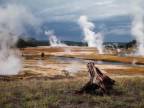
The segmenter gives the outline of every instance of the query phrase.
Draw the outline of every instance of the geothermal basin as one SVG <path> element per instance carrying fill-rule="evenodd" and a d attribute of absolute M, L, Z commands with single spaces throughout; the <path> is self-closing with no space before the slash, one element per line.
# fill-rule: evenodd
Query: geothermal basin
<path fill-rule="evenodd" d="M 11 78 L 20 79 L 35 78 L 45 76 L 43 77 L 54 78 L 66 78 L 68 73 L 69 78 L 70 77 L 76 78 L 79 77 L 88 77 L 88 74 L 86 64 L 91 61 L 95 62 L 95 65 L 99 68 L 106 74 L 107 74 L 112 77 L 136 77 L 134 76 L 140 77 L 144 77 L 144 57 L 124 56 L 125 57 L 117 56 L 115 53 L 111 54 L 97 54 L 97 50 L 95 48 L 81 47 L 34 47 L 36 48 L 30 47 L 32 48 L 27 48 L 21 49 L 22 55 L 23 67 L 21 71 L 18 75 L 10 76 L 8 77 Z M 43 52 L 44 56 L 42 57 L 41 55 Z"/>

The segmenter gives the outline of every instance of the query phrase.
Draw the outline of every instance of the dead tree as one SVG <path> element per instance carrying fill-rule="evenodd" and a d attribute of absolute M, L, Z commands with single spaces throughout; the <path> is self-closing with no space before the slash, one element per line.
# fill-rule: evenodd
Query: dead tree
<path fill-rule="evenodd" d="M 109 90 L 110 90 L 112 89 L 115 82 L 114 80 L 113 80 L 109 77 L 101 72 L 99 68 L 98 70 L 97 66 L 96 68 L 94 62 L 91 62 L 87 64 L 87 66 L 90 77 L 89 81 L 78 91 L 75 93 L 85 93 L 83 92 L 88 93 L 96 93 L 97 89 L 98 90 L 102 93 L 105 94 L 109 92 Z"/>

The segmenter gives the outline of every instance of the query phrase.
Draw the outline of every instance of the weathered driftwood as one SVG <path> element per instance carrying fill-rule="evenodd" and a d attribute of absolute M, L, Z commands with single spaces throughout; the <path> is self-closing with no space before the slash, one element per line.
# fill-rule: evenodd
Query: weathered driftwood
<path fill-rule="evenodd" d="M 85 93 L 83 92 L 88 93 L 97 93 L 98 90 L 100 93 L 106 94 L 107 93 L 112 89 L 115 82 L 115 81 L 111 79 L 111 78 L 101 72 L 99 68 L 98 70 L 97 66 L 96 68 L 94 62 L 91 62 L 87 64 L 88 71 L 90 75 L 90 80 L 78 91 L 75 93 Z"/>

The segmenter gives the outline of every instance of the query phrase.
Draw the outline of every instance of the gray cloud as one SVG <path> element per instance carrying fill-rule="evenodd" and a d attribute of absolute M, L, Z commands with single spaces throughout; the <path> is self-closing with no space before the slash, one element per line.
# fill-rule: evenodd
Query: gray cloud
<path fill-rule="evenodd" d="M 4 4 L 13 2 L 14 3 L 19 5 L 19 4 L 27 8 L 32 11 L 33 14 L 40 18 L 45 22 L 56 22 L 54 23 L 61 22 L 69 22 L 74 21 L 71 23 L 76 23 L 79 16 L 84 15 L 88 16 L 91 21 L 101 20 L 103 21 L 107 21 L 104 19 L 113 19 L 111 20 L 122 19 L 124 15 L 125 16 L 130 16 L 134 14 L 134 11 L 136 7 L 136 3 L 137 1 L 141 1 L 140 5 L 144 6 L 143 0 L 71 0 L 73 1 L 67 0 L 0 0 L 0 4 Z M 105 27 L 109 28 L 112 24 L 115 28 L 115 29 L 107 32 L 107 34 L 114 34 L 121 35 L 126 34 L 126 36 L 129 32 L 130 31 L 126 31 L 130 29 L 129 27 L 127 28 L 124 27 L 127 26 L 127 22 L 126 24 L 122 24 L 124 23 L 122 22 L 126 20 L 119 20 L 114 22 L 118 24 L 117 25 L 121 25 L 125 26 L 121 28 L 117 27 L 116 29 L 116 26 L 113 22 L 113 21 L 107 26 Z M 48 25 L 46 25 L 52 28 L 50 29 L 56 29 L 57 27 L 57 31 L 55 32 L 62 32 L 60 35 L 64 35 L 66 31 L 63 32 L 62 31 L 61 29 L 69 29 L 62 23 L 58 23 L 59 25 L 53 27 L 52 25 L 54 24 Z M 67 30 L 67 34 L 68 35 L 74 33 L 72 32 L 68 32 L 71 30 Z M 68 28 L 71 29 L 75 29 L 77 30 L 79 28 Z M 100 26 L 96 24 L 96 28 Z M 65 38 L 69 38 L 71 37 L 66 37 L 65 35 Z M 128 19 L 128 21 L 132 21 L 130 20 Z"/>
<path fill-rule="evenodd" d="M 67 1 L 69 0 L 64 0 L 56 1 L 58 0 L 53 0 L 53 2 L 47 1 L 45 5 L 43 5 L 44 7 L 37 11 L 37 15 L 38 13 L 41 17 L 41 15 L 48 19 L 49 20 L 72 20 L 76 21 L 80 15 L 86 15 L 90 17 L 93 20 L 104 18 L 107 18 L 117 16 L 124 16 L 129 15 L 131 14 L 133 10 L 134 4 L 131 0 L 74 0 L 71 2 Z M 45 6 L 46 4 L 46 8 Z"/>
<path fill-rule="evenodd" d="M 135 1 L 142 1 L 142 6 L 144 4 L 142 0 L 107 0 L 71 0 L 73 1 L 65 0 L 8 0 L 10 2 L 14 2 L 18 4 L 24 5 L 30 9 L 38 16 L 43 18 L 44 19 L 49 21 L 54 20 L 67 21 L 65 20 L 72 21 L 77 21 L 80 15 L 86 15 L 92 19 L 93 20 L 97 20 L 97 19 L 113 17 L 118 16 L 122 16 L 131 15 L 131 13 L 132 13 L 136 3 Z M 6 1 L 6 0 L 0 0 L 0 3 L 2 3 Z"/>

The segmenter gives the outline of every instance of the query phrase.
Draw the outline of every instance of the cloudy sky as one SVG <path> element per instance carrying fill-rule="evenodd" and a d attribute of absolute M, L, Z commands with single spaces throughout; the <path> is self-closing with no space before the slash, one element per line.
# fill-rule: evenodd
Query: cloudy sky
<path fill-rule="evenodd" d="M 105 35 L 105 41 L 129 41 L 133 39 L 130 33 L 131 23 L 133 14 L 134 14 L 137 9 L 137 5 L 139 5 L 144 4 L 144 0 L 0 0 L 0 2 L 1 6 L 5 6 L 7 4 L 12 4 L 21 5 L 25 7 L 30 11 L 32 12 L 34 16 L 40 19 L 43 23 L 43 30 L 47 29 L 54 30 L 56 35 L 61 39 L 64 40 L 68 40 L 81 41 L 83 36 L 82 37 L 82 32 L 78 24 L 77 25 L 77 21 L 81 15 L 85 15 L 96 25 L 95 32 L 102 31 L 103 31 Z M 40 39 L 42 39 L 40 35 L 35 38 Z"/>
<path fill-rule="evenodd" d="M 9 1 L 14 1 L 19 4 L 24 5 L 31 9 L 36 15 L 41 16 L 47 19 L 48 20 L 64 20 L 62 21 L 68 20 L 72 20 L 74 21 L 78 19 L 80 15 L 86 15 L 92 19 L 93 20 L 95 20 L 103 18 L 107 18 L 117 16 L 123 16 L 128 15 L 132 13 L 135 6 L 137 0 L 71 0 L 73 1 L 67 0 L 11 0 Z"/>

